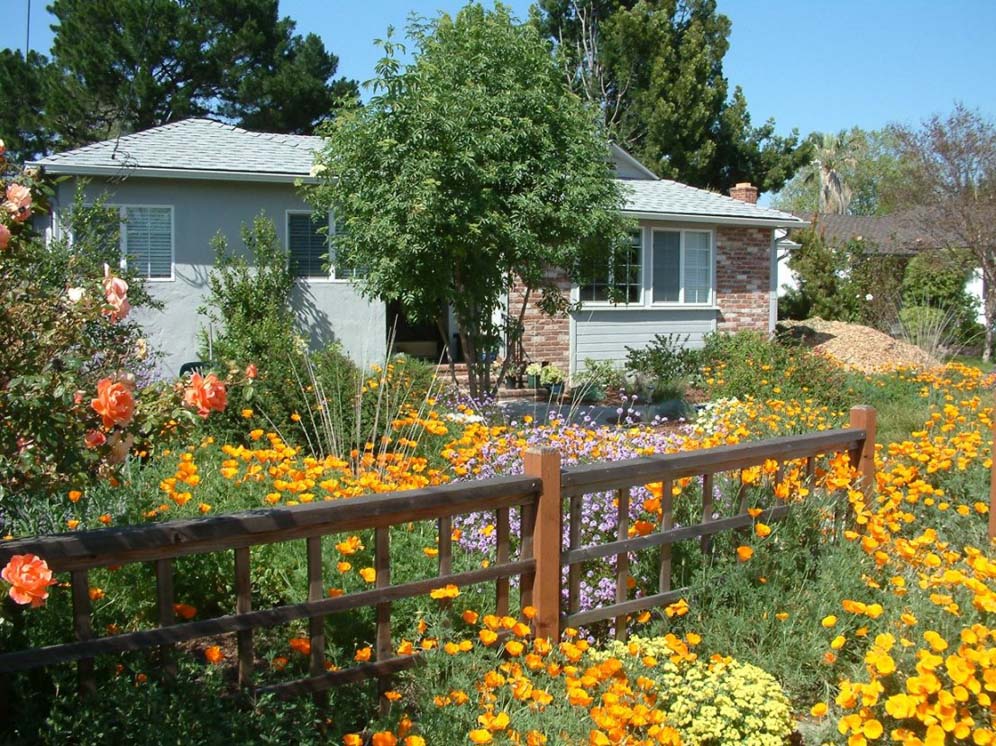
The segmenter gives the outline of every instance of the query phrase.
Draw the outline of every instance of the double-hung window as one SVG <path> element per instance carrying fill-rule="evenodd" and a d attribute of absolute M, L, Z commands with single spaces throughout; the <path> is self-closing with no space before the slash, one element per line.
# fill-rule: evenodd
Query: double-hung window
<path fill-rule="evenodd" d="M 298 278 L 324 279 L 329 280 L 358 278 L 363 274 L 361 270 L 336 266 L 334 247 L 335 236 L 343 234 L 337 231 L 333 221 L 323 216 L 305 212 L 288 212 L 287 219 L 288 250 L 291 274 Z"/>
<path fill-rule="evenodd" d="M 579 288 L 579 301 L 600 302 L 616 301 L 628 304 L 632 303 L 637 304 L 641 302 L 642 294 L 642 230 L 631 231 L 629 243 L 613 252 L 607 266 L 598 268 L 591 282 Z"/>
<path fill-rule="evenodd" d="M 652 244 L 652 300 L 654 304 L 709 304 L 712 300 L 712 270 L 713 260 L 711 232 L 705 231 L 654 229 Z"/>

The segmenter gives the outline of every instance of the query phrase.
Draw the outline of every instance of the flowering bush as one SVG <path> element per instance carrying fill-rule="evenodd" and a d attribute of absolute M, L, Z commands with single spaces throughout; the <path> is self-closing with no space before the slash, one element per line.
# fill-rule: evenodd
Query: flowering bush
<path fill-rule="evenodd" d="M 48 598 L 48 587 L 55 584 L 50 570 L 44 560 L 32 554 L 14 555 L 0 573 L 0 577 L 10 585 L 8 592 L 9 597 L 16 603 L 23 605 L 30 605 L 34 608 L 41 607 Z"/>

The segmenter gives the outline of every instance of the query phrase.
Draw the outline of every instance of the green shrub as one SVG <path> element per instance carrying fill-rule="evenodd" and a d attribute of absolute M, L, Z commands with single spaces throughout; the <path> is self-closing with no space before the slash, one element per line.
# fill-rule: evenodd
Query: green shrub
<path fill-rule="evenodd" d="M 785 344 L 756 331 L 741 331 L 733 334 L 715 333 L 708 335 L 702 353 L 704 385 L 712 398 L 740 398 L 809 400 L 833 408 L 840 408 L 849 404 L 844 370 L 837 364 L 805 347 Z"/>
<path fill-rule="evenodd" d="M 904 307 L 900 314 L 903 327 L 907 329 L 909 324 L 901 318 L 911 307 L 930 307 L 943 311 L 944 329 L 950 346 L 978 344 L 981 340 L 982 328 L 976 321 L 979 302 L 966 291 L 967 282 L 971 279 L 974 265 L 971 255 L 962 251 L 936 251 L 920 253 L 909 261 L 902 279 L 902 299 Z M 922 316 L 924 312 L 912 312 Z M 918 318 L 922 323 L 926 318 Z M 914 328 L 923 328 L 918 324 Z M 928 328 L 935 328 L 933 324 Z"/>

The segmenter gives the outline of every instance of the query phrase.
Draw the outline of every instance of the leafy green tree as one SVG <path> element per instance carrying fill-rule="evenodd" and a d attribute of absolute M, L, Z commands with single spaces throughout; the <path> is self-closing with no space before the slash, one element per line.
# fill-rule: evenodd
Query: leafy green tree
<path fill-rule="evenodd" d="M 330 209 L 345 232 L 334 241 L 334 261 L 340 266 L 364 269 L 361 288 L 368 296 L 400 301 L 414 321 L 437 321 L 449 306 L 455 312 L 460 340 L 469 364 L 470 391 L 474 397 L 492 388 L 487 355 L 499 342 L 501 325 L 495 321 L 503 297 L 517 275 L 528 290 L 521 308 L 507 311 L 520 317 L 535 291 L 551 301 L 561 297 L 551 285 L 546 271 L 555 266 L 579 278 L 585 267 L 608 264 L 610 248 L 626 244 L 620 189 L 612 178 L 607 141 L 594 113 L 569 91 L 546 43 L 531 24 L 517 24 L 500 3 L 493 12 L 471 3 L 454 17 L 444 14 L 431 21 L 411 24 L 408 34 L 415 51 L 415 62 L 402 67 L 390 37 L 383 44 L 386 55 L 378 64 L 375 94 L 368 105 L 335 119 L 323 130 L 328 142 L 319 157 L 325 183 L 312 193 L 317 209 Z"/>
<path fill-rule="evenodd" d="M 873 216 L 889 214 L 897 208 L 896 193 L 909 178 L 910 165 L 899 152 L 897 140 L 889 130 L 865 130 L 856 127 L 835 134 L 815 133 L 810 137 L 816 144 L 812 163 L 800 169 L 775 197 L 773 203 L 777 208 L 798 214 L 812 215 L 816 212 Z"/>
<path fill-rule="evenodd" d="M 48 8 L 58 21 L 53 42 L 54 63 L 65 73 L 64 84 L 52 92 L 46 107 L 50 123 L 64 145 L 81 144 L 191 116 L 206 115 L 223 116 L 249 126 L 285 132 L 310 133 L 317 122 L 332 110 L 334 101 L 343 94 L 355 94 L 355 83 L 342 80 L 332 82 L 338 61 L 315 35 L 294 35 L 294 21 L 278 18 L 278 0 L 54 0 Z"/>
<path fill-rule="evenodd" d="M 542 32 L 557 43 L 558 55 L 572 89 L 601 110 L 612 138 L 663 177 L 675 178 L 694 185 L 726 191 L 740 181 L 751 181 L 763 191 L 777 191 L 810 157 L 810 147 L 794 133 L 788 137 L 777 137 L 772 119 L 757 127 L 752 125 L 744 94 L 738 87 L 730 94 L 722 63 L 729 46 L 730 20 L 717 12 L 715 0 L 541 0 L 534 20 Z"/>
<path fill-rule="evenodd" d="M 29 52 L 27 58 L 19 51 L 6 49 L 0 51 L 0 136 L 4 141 L 8 159 L 15 163 L 24 163 L 42 155 L 51 148 L 52 134 L 48 129 L 44 116 L 46 96 L 51 90 L 55 71 L 46 58 L 34 51 Z"/>

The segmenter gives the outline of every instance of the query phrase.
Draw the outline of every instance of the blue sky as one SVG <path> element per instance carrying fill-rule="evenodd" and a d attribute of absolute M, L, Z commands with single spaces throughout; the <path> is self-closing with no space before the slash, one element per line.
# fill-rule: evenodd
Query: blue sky
<path fill-rule="evenodd" d="M 723 65 L 728 80 L 743 87 L 756 124 L 772 116 L 780 132 L 834 131 L 854 125 L 874 129 L 894 121 L 914 124 L 933 112 L 948 112 L 956 99 L 991 116 L 996 115 L 996 78 L 991 73 L 993 48 L 996 44 L 996 3 L 989 0 L 835 0 L 718 0 L 719 9 L 732 19 L 731 46 Z M 297 20 L 299 33 L 316 32 L 340 59 L 340 73 L 362 81 L 370 78 L 379 53 L 371 40 L 384 35 L 389 24 L 402 30 L 411 11 L 430 16 L 441 9 L 452 13 L 465 3 L 458 0 L 280 0 L 281 13 Z M 5 21 L 0 28 L 0 42 L 6 47 L 24 48 L 27 0 L 2 0 Z M 47 52 L 52 36 L 43 0 L 32 0 L 32 48 Z M 526 17 L 530 0 L 510 0 L 506 3 L 521 17 Z"/>

